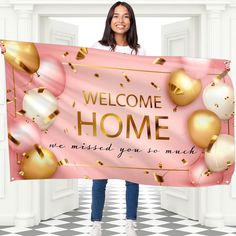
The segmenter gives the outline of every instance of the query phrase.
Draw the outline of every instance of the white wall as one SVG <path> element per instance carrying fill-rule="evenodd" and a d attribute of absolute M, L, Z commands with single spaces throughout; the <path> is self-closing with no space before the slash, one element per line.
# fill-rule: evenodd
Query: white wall
<path fill-rule="evenodd" d="M 139 40 L 139 43 L 145 48 L 146 54 L 150 56 L 152 55 L 154 56 L 161 55 L 161 29 L 162 25 L 168 24 L 188 19 L 188 17 L 136 17 L 136 21 Z M 52 19 L 76 25 L 78 26 L 78 45 L 81 46 L 89 47 L 96 41 L 101 39 L 104 31 L 106 17 L 49 17 Z"/>
<path fill-rule="evenodd" d="M 201 23 L 202 55 L 211 55 L 210 48 L 211 44 L 217 43 L 217 53 L 218 57 L 232 59 L 232 68 L 231 75 L 232 79 L 236 78 L 236 48 L 235 44 L 236 40 L 236 1 L 234 0 L 235 4 L 229 5 L 230 0 L 204 0 L 199 1 L 195 0 L 190 1 L 184 0 L 142 0 L 137 0 L 136 9 L 140 15 L 148 14 L 155 15 L 179 15 L 183 13 L 186 15 L 201 15 L 202 19 Z M 0 0 L 0 38 L 9 39 L 20 39 L 25 38 L 20 34 L 25 26 L 25 32 L 34 32 L 34 35 L 27 35 L 28 39 L 38 40 L 38 33 L 39 19 L 41 15 L 59 15 L 66 16 L 80 14 L 84 16 L 88 13 L 102 16 L 107 10 L 107 5 L 111 6 L 111 1 L 96 1 L 88 0 L 92 5 L 86 5 L 87 1 L 74 0 L 66 1 L 62 4 L 63 0 L 50 0 L 38 1 L 28 0 L 23 3 L 23 0 Z M 40 210 L 36 208 L 39 206 L 37 197 L 40 198 L 40 188 L 36 185 L 32 186 L 20 185 L 10 182 L 7 145 L 5 88 L 5 82 L 2 76 L 0 78 L 0 177 L 0 225 L 14 225 L 17 214 L 22 217 L 22 222 L 27 224 L 28 219 L 24 217 L 25 211 L 24 207 L 27 209 L 30 201 L 34 203 L 35 209 L 29 209 L 25 212 L 32 214 L 32 222 L 38 222 L 37 218 Z M 199 194 L 199 215 L 202 224 L 205 224 L 204 216 L 208 213 L 208 220 L 213 221 L 215 215 L 208 211 L 207 207 L 212 197 L 214 198 L 220 195 L 221 199 L 216 206 L 212 205 L 213 208 L 221 209 L 220 213 L 223 217 L 225 225 L 236 225 L 236 182 L 234 181 L 231 185 L 217 190 L 215 195 L 209 195 L 205 188 Z M 138 30 L 142 28 L 139 32 L 140 43 L 145 47 L 149 55 L 155 54 L 159 54 L 160 48 L 155 52 L 152 51 L 153 46 L 159 39 L 157 27 L 154 22 L 152 27 L 140 26 L 138 17 Z M 79 37 L 79 44 L 86 44 L 90 45 L 99 38 L 103 31 L 104 24 L 101 22 L 102 27 L 91 27 L 96 34 L 88 42 L 88 35 L 83 33 L 81 25 L 79 31 L 82 38 Z M 35 194 L 30 194 L 28 202 L 23 201 L 25 198 L 24 191 L 31 193 L 33 190 Z M 211 40 L 207 35 L 216 37 Z M 85 27 L 84 32 L 89 32 Z M 150 47 L 148 41 L 146 40 L 151 40 Z M 25 205 L 22 209 L 22 201 Z M 151 32 L 146 32 L 148 31 L 150 27 Z M 20 21 L 20 29 L 18 27 Z M 152 21 L 150 17 L 148 20 Z"/>

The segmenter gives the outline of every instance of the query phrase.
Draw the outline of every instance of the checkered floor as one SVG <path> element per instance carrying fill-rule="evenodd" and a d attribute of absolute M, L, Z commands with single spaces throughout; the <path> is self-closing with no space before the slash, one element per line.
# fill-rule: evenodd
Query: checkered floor
<path fill-rule="evenodd" d="M 183 236 L 187 235 L 196 236 L 207 236 L 236 235 L 236 227 L 211 228 L 202 226 L 198 222 L 190 220 L 160 208 L 159 195 L 159 188 L 146 185 L 140 185 L 139 206 L 138 210 L 137 233 L 140 236 L 144 236 L 148 235 L 153 236 Z M 27 228 L 9 227 L 4 227 L 0 226 L 0 235 L 34 236 L 38 235 L 59 236 L 88 235 L 91 227 L 90 217 L 91 193 L 92 180 L 80 180 L 79 186 L 80 194 L 80 208 L 66 213 L 49 220 L 43 221 L 37 226 Z M 109 180 L 107 185 L 106 196 L 106 201 L 102 226 L 102 236 L 107 236 L 124 235 L 125 213 L 125 182 L 121 180 Z"/>

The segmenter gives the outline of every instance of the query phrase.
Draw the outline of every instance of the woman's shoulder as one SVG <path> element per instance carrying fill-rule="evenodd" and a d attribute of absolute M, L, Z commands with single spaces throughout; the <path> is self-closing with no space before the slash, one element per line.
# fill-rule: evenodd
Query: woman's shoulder
<path fill-rule="evenodd" d="M 95 42 L 91 47 L 92 48 L 105 50 L 109 50 L 109 47 L 107 46 L 102 45 L 99 41 Z"/>
<path fill-rule="evenodd" d="M 138 49 L 138 55 L 140 55 L 145 56 L 146 54 L 146 52 L 144 48 L 140 45 L 140 47 Z"/>

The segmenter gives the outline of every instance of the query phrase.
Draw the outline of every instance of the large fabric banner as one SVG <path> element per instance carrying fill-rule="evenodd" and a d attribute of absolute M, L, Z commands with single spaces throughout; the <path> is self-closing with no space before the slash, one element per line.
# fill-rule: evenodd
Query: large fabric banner
<path fill-rule="evenodd" d="M 234 171 L 234 95 L 232 83 L 228 75 L 230 62 L 226 60 L 189 58 L 177 56 L 161 56 L 155 57 L 130 55 L 82 47 L 1 40 L 1 49 L 5 60 L 6 90 L 11 180 L 32 179 L 66 178 L 121 179 L 143 184 L 169 186 L 203 186 L 229 184 Z"/>

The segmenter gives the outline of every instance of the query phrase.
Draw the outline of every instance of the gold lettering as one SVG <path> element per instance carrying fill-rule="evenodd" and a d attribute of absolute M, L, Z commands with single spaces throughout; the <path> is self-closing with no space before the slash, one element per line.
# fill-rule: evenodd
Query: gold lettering
<path fill-rule="evenodd" d="M 159 134 L 159 130 L 162 129 L 168 129 L 168 126 L 160 126 L 159 123 L 159 119 L 168 119 L 168 116 L 155 116 L 155 120 L 156 132 L 156 141 L 157 139 L 164 140 L 168 140 L 171 138 L 167 137 L 160 137 Z"/>
<path fill-rule="evenodd" d="M 86 92 L 87 91 L 83 91 L 83 94 L 85 102 L 87 105 L 90 101 L 91 98 L 92 104 L 95 104 L 96 102 L 98 93 L 96 92 L 95 96 L 91 93 L 93 92 L 89 92 L 87 97 Z"/>
<path fill-rule="evenodd" d="M 140 95 L 140 109 L 142 106 L 142 102 L 146 108 L 147 107 L 149 102 L 150 104 L 150 108 L 152 108 L 152 103 L 151 96 L 148 96 L 148 98 L 145 104 L 145 101 L 142 95 Z"/>
<path fill-rule="evenodd" d="M 116 106 L 116 104 L 112 103 L 111 94 L 109 92 L 109 105 L 112 106 Z"/>
<path fill-rule="evenodd" d="M 81 120 L 81 112 L 77 112 L 78 122 L 78 135 L 81 136 L 82 134 L 82 125 L 92 125 L 93 127 L 93 136 L 97 136 L 96 121 L 96 113 L 94 112 L 92 113 L 93 117 L 93 121 L 91 122 L 86 122 Z"/>
<path fill-rule="evenodd" d="M 100 126 L 102 133 L 108 137 L 113 138 L 118 137 L 121 133 L 123 128 L 123 124 L 121 118 L 115 114 L 113 113 L 108 113 L 104 115 L 103 114 L 103 118 L 102 116 L 100 123 Z M 113 117 L 117 120 L 119 127 L 118 131 L 114 134 L 109 134 L 106 129 L 105 130 L 104 123 L 106 118 L 110 116 Z"/>
<path fill-rule="evenodd" d="M 131 94 L 127 96 L 126 102 L 130 107 L 134 107 L 137 106 L 138 100 L 138 98 L 133 94 Z M 130 103 L 130 99 L 129 99 L 131 96 L 135 98 L 135 102 L 134 105 L 131 105 Z"/>
<path fill-rule="evenodd" d="M 100 94 L 100 105 L 107 105 L 107 103 L 105 102 L 104 104 L 103 101 L 104 99 L 106 101 L 107 99 L 106 98 L 106 94 L 107 93 L 103 92 L 98 93 Z"/>
<path fill-rule="evenodd" d="M 127 123 L 126 134 L 126 138 L 130 138 L 130 124 L 131 122 L 134 131 L 137 138 L 139 139 L 143 131 L 145 123 L 147 123 L 147 135 L 148 139 L 151 139 L 151 135 L 150 122 L 149 116 L 144 116 L 141 126 L 139 131 L 138 131 L 134 121 L 132 115 L 128 115 L 127 118 Z"/>
<path fill-rule="evenodd" d="M 120 95 L 121 96 L 125 96 L 125 94 L 118 94 L 116 98 L 116 103 L 120 106 L 125 107 L 125 105 L 120 103 L 119 100 Z"/>
<path fill-rule="evenodd" d="M 160 106 L 158 106 L 158 103 L 161 103 L 161 96 L 154 96 L 154 108 L 163 108 Z"/>

